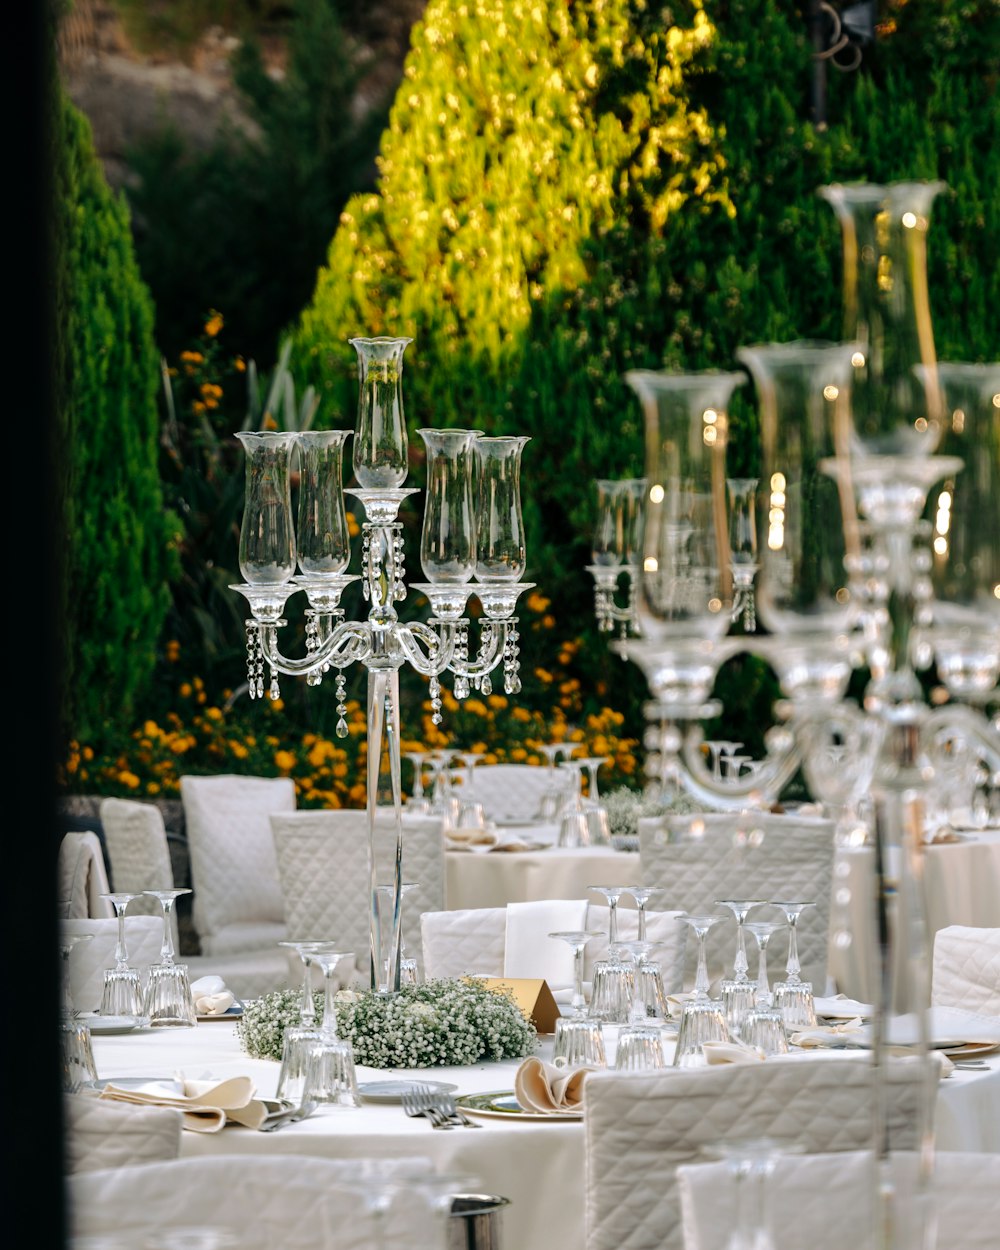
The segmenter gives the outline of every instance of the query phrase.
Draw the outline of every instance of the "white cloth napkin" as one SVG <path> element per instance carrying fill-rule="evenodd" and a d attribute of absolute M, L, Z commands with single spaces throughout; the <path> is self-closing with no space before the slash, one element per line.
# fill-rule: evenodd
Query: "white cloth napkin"
<path fill-rule="evenodd" d="M 515 1092 L 519 1105 L 527 1111 L 545 1114 L 550 1114 L 582 1111 L 583 1085 L 585 1076 L 596 1069 L 588 1067 L 562 1068 L 546 1063 L 535 1055 L 523 1061 L 515 1076 Z"/>
<path fill-rule="evenodd" d="M 792 1033 L 789 1039 L 791 1045 L 806 1048 L 829 1047 L 842 1048 L 852 1045 L 861 1045 L 867 1041 L 868 1032 L 864 1027 L 860 1017 L 855 1017 L 835 1025 L 821 1025 Z"/>
<path fill-rule="evenodd" d="M 547 936 L 553 932 L 587 929 L 587 900 L 544 900 L 510 903 L 506 907 L 506 925 L 504 971 L 505 977 L 544 978 L 550 988 L 572 986 L 574 982 L 574 958 L 572 949 L 565 941 Z"/>
<path fill-rule="evenodd" d="M 209 975 L 196 980 L 190 987 L 197 1015 L 222 1015 L 235 1003 L 235 995 L 227 989 L 222 977 Z"/>
<path fill-rule="evenodd" d="M 710 1066 L 733 1063 L 757 1063 L 765 1060 L 765 1055 L 759 1048 L 750 1046 L 738 1041 L 707 1041 L 702 1043 L 702 1050 L 707 1061 Z"/>
<path fill-rule="evenodd" d="M 827 997 L 814 996 L 814 1008 L 817 1016 L 826 1018 L 849 1019 L 856 1017 L 869 1018 L 873 1013 L 873 1006 L 848 997 L 842 994 Z"/>
<path fill-rule="evenodd" d="M 234 1077 L 219 1081 L 182 1080 L 183 1092 L 175 1095 L 153 1081 L 146 1087 L 126 1088 L 109 1083 L 101 1089 L 100 1097 L 140 1105 L 157 1105 L 177 1108 L 183 1112 L 183 1128 L 199 1132 L 219 1132 L 228 1121 L 257 1128 L 264 1122 L 270 1109 L 267 1101 L 255 1098 L 255 1087 L 250 1077 Z"/>

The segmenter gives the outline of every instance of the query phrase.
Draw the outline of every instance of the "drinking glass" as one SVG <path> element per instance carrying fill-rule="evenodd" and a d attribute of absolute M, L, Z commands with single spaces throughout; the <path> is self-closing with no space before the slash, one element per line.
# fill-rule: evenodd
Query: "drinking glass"
<path fill-rule="evenodd" d="M 413 785 L 412 792 L 405 804 L 406 809 L 411 812 L 419 814 L 424 814 L 428 812 L 430 805 L 425 793 L 423 781 L 423 767 L 428 758 L 428 752 L 412 751 L 405 753 L 405 757 L 412 762 L 414 770 Z"/>
<path fill-rule="evenodd" d="M 709 995 L 710 984 L 707 966 L 706 937 L 712 927 L 724 918 L 718 915 L 685 915 L 677 918 L 690 926 L 698 942 L 698 961 L 693 997 L 684 1004 L 673 1061 L 675 1067 L 694 1067 L 707 1066 L 707 1060 L 702 1045 L 708 1041 L 727 1041 L 730 1037 L 721 1003 L 712 1000 Z"/>
<path fill-rule="evenodd" d="M 577 762 L 588 771 L 588 795 L 582 802 L 583 809 L 587 817 L 591 845 L 608 845 L 610 841 L 610 829 L 607 810 L 601 803 L 598 789 L 597 774 L 600 767 L 612 761 L 606 757 L 585 757 Z"/>
<path fill-rule="evenodd" d="M 557 757 L 572 750 L 572 745 L 564 742 L 541 744 L 535 749 L 547 759 L 548 782 L 540 800 L 536 818 L 541 821 L 552 821 L 559 813 L 565 800 L 565 785 L 560 783 L 557 768 Z"/>
<path fill-rule="evenodd" d="M 64 934 L 60 938 L 62 989 L 62 1001 L 60 1025 L 61 1041 L 62 1087 L 64 1092 L 75 1092 L 98 1079 L 93 1053 L 89 1025 L 83 1020 L 77 1019 L 72 997 L 69 964 L 71 953 L 78 943 L 93 939 L 93 934 Z"/>
<path fill-rule="evenodd" d="M 614 1065 L 616 1070 L 645 1070 L 666 1067 L 661 1025 L 650 1020 L 647 1005 L 642 995 L 641 984 L 642 967 L 653 966 L 646 963 L 649 953 L 663 943 L 655 943 L 644 940 L 630 940 L 619 944 L 631 956 L 633 963 L 633 992 L 627 1022 L 619 1032 Z M 666 1010 L 661 1013 L 661 1020 L 666 1018 Z"/>
<path fill-rule="evenodd" d="M 625 892 L 625 886 L 589 886 L 588 889 L 603 894 L 608 904 L 608 957 L 595 963 L 590 1009 L 590 1016 L 610 1023 L 626 1023 L 634 989 L 634 976 L 632 968 L 621 960 L 621 947 L 618 939 L 617 924 L 617 907 L 621 894 Z"/>
<path fill-rule="evenodd" d="M 725 1250 L 774 1250 L 774 1242 L 771 1234 L 769 1205 L 766 1199 L 766 1185 L 780 1156 L 796 1148 L 767 1138 L 756 1138 L 717 1143 L 705 1148 L 705 1153 L 712 1157 L 725 1161 L 733 1181 L 735 1192 L 735 1223 Z"/>
<path fill-rule="evenodd" d="M 669 1020 L 669 1008 L 660 964 L 643 958 L 637 963 L 634 971 L 635 979 L 634 993 L 646 1005 L 647 1015 Z M 662 887 L 646 886 L 629 886 L 624 889 L 636 902 L 638 916 L 637 925 L 637 940 L 643 942 L 647 940 L 647 926 L 646 905 L 649 899 L 662 892 Z"/>
<path fill-rule="evenodd" d="M 559 847 L 577 848 L 590 845 L 590 825 L 582 797 L 582 773 L 584 761 L 577 759 L 560 761 L 559 767 L 572 776 L 572 787 L 569 799 L 561 813 L 558 840 Z"/>
<path fill-rule="evenodd" d="M 460 752 L 457 757 L 461 762 L 463 769 L 462 786 L 460 794 L 460 805 L 459 826 L 463 828 L 484 828 L 486 823 L 485 811 L 482 803 L 476 800 L 474 792 L 474 772 L 476 764 L 482 761 L 483 755 L 477 752 Z"/>
<path fill-rule="evenodd" d="M 279 946 L 296 950 L 302 963 L 304 971 L 303 989 L 298 1024 L 286 1027 L 284 1031 L 282 1056 L 275 1097 L 301 1104 L 311 1044 L 319 1036 L 319 1027 L 313 994 L 310 952 L 324 944 L 320 941 L 311 941 L 281 941 Z"/>
<path fill-rule="evenodd" d="M 432 797 L 429 812 L 443 815 L 443 826 L 445 830 L 458 827 L 460 812 L 460 801 L 453 791 L 451 783 L 450 764 L 456 753 L 449 749 L 438 749 L 431 753 L 429 760 L 432 776 Z"/>
<path fill-rule="evenodd" d="M 745 1014 L 755 1003 L 755 986 L 748 974 L 749 965 L 746 952 L 744 928 L 750 908 L 766 905 L 766 900 L 717 900 L 717 905 L 728 907 L 732 912 L 737 922 L 737 943 L 732 977 L 724 979 L 721 985 L 721 993 L 728 1028 L 733 1036 L 739 1036 Z"/>
<path fill-rule="evenodd" d="M 574 989 L 570 1015 L 559 1017 L 556 1021 L 554 1041 L 554 1061 L 557 1066 L 575 1067 L 582 1066 L 606 1066 L 606 1058 L 601 1021 L 589 1017 L 583 987 L 584 949 L 593 938 L 600 936 L 598 931 L 554 931 L 547 936 L 566 942 L 574 952 Z"/>
<path fill-rule="evenodd" d="M 786 1030 L 808 1028 L 816 1026 L 816 1016 L 811 982 L 803 982 L 800 975 L 801 968 L 797 947 L 797 926 L 799 917 L 805 908 L 815 906 L 813 902 L 772 901 L 771 905 L 781 909 L 785 914 L 789 928 L 789 949 L 786 964 L 786 979 L 775 983 L 773 987 L 774 1003 L 783 1015 Z"/>
<path fill-rule="evenodd" d="M 125 915 L 128 903 L 140 895 L 135 892 L 115 892 L 102 894 L 102 898 L 112 902 L 116 913 L 118 925 L 114 967 L 105 970 L 103 991 L 99 1014 L 103 1016 L 125 1016 L 138 1017 L 143 1014 L 143 994 L 138 971 L 129 966 L 125 934 Z"/>
<path fill-rule="evenodd" d="M 150 1025 L 156 1027 L 191 1027 L 198 1023 L 190 987 L 187 965 L 175 963 L 172 930 L 172 914 L 175 899 L 192 891 L 188 888 L 174 888 L 166 890 L 145 890 L 144 894 L 157 898 L 161 905 L 163 920 L 163 932 L 160 962 L 150 966 L 142 1015 L 149 1017 Z"/>
<path fill-rule="evenodd" d="M 741 1030 L 741 1040 L 747 1044 L 758 1048 L 766 1055 L 787 1053 L 788 1047 L 782 1011 L 774 1005 L 774 999 L 769 985 L 766 958 L 766 950 L 769 942 L 774 933 L 785 927 L 785 921 L 747 921 L 745 927 L 754 937 L 757 943 L 759 955 L 755 1005 L 746 1013 Z"/>
<path fill-rule="evenodd" d="M 311 1101 L 340 1106 L 360 1107 L 353 1052 L 350 1042 L 340 1038 L 336 1015 L 334 973 L 338 962 L 354 953 L 337 950 L 335 943 L 322 943 L 310 948 L 309 959 L 322 969 L 324 980 L 324 1009 L 318 1035 L 309 1048 L 310 1052 L 302 1096 L 303 1102 Z"/>

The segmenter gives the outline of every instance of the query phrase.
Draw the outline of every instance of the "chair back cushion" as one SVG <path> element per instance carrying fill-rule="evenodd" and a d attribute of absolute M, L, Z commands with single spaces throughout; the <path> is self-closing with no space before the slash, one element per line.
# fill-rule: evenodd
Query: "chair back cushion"
<path fill-rule="evenodd" d="M 114 916 L 113 904 L 100 896 L 111 891 L 102 847 L 97 834 L 91 831 L 65 833 L 60 842 L 58 857 L 58 895 L 61 918 L 104 918 Z"/>
<path fill-rule="evenodd" d="M 421 919 L 422 948 L 425 975 L 429 978 L 449 978 L 472 974 L 499 977 L 504 975 L 506 907 L 425 912 Z"/>
<path fill-rule="evenodd" d="M 368 817 L 365 811 L 303 811 L 273 815 L 271 823 L 289 940 L 332 939 L 355 953 L 355 965 L 363 982 L 370 980 L 370 877 L 368 853 Z M 406 955 L 422 962 L 420 917 L 423 912 L 444 909 L 444 842 L 441 816 L 403 816 L 402 880 L 417 887 L 405 893 L 402 903 L 403 941 Z M 375 832 L 377 878 L 380 885 L 392 884 L 397 840 L 392 809 L 377 813 Z M 389 908 L 382 923 L 386 943 L 392 914 Z"/>
<path fill-rule="evenodd" d="M 532 819 L 538 811 L 542 796 L 550 783 L 550 775 L 547 767 L 518 764 L 480 765 L 475 766 L 472 778 L 471 797 L 482 804 L 487 816 L 500 824 L 507 820 L 523 821 Z"/>
<path fill-rule="evenodd" d="M 731 1064 L 699 1069 L 669 1069 L 648 1074 L 601 1071 L 587 1076 L 584 1087 L 586 1250 L 682 1250 L 682 1232 L 675 1169 L 681 1164 L 703 1160 L 705 1148 L 734 1137 L 764 1137 L 795 1143 L 807 1152 L 864 1150 L 872 1136 L 873 1073 L 869 1058 L 793 1057 L 760 1064 Z M 892 1149 L 914 1150 L 918 1143 L 919 1111 L 926 1099 L 929 1071 L 922 1062 L 910 1058 L 888 1068 L 887 1126 Z"/>
<path fill-rule="evenodd" d="M 148 1162 L 176 1159 L 180 1154 L 183 1113 L 171 1107 L 142 1106 L 100 1099 L 91 1094 L 66 1094 L 64 1101 L 64 1116 L 65 1169 L 67 1173 L 91 1172 L 104 1169 L 117 1169 Z"/>
<path fill-rule="evenodd" d="M 225 939 L 225 929 L 232 925 L 264 926 L 240 935 L 238 941 L 259 945 L 276 942 L 285 936 L 283 902 L 270 823 L 270 813 L 294 811 L 297 802 L 292 779 L 226 775 L 181 777 L 181 791 L 189 846 L 193 892 L 192 913 L 203 955 L 241 949 Z"/>
<path fill-rule="evenodd" d="M 77 1012 L 97 1012 L 100 1006 L 103 992 L 104 970 L 114 966 L 118 932 L 118 919 L 67 919 L 60 927 L 64 934 L 89 934 L 89 940 L 75 944 L 68 957 L 71 996 Z M 139 972 L 144 985 L 149 965 L 160 960 L 163 932 L 162 917 L 125 914 L 125 936 L 128 964 Z"/>
<path fill-rule="evenodd" d="M 824 818 L 763 813 L 702 813 L 639 819 L 640 874 L 643 884 L 663 887 L 657 906 L 697 913 L 731 914 L 717 905 L 719 899 L 805 901 L 816 904 L 802 912 L 797 925 L 798 947 L 803 979 L 812 982 L 815 994 L 824 994 L 826 983 L 834 852 L 833 823 Z M 731 973 L 736 949 L 734 920 L 714 926 L 706 940 L 710 980 Z M 767 950 L 769 969 L 782 971 L 788 954 L 787 930 L 780 930 L 773 936 Z M 685 981 L 693 985 L 696 960 L 696 943 L 689 938 Z M 751 918 L 780 919 L 776 910 L 758 909 Z M 747 937 L 751 967 L 756 968 L 753 938 Z"/>
<path fill-rule="evenodd" d="M 1000 928 L 987 928 L 953 925 L 936 931 L 933 947 L 931 1000 L 933 1005 L 957 1007 L 1000 1017 Z"/>
<path fill-rule="evenodd" d="M 161 916 L 161 906 L 156 898 L 141 895 L 141 891 L 171 889 L 174 885 L 173 871 L 162 812 L 154 803 L 109 797 L 101 800 L 99 811 L 113 890 L 140 893 L 128 906 L 129 915 Z M 172 922 L 175 950 L 179 949 L 176 905 L 172 912 Z"/>

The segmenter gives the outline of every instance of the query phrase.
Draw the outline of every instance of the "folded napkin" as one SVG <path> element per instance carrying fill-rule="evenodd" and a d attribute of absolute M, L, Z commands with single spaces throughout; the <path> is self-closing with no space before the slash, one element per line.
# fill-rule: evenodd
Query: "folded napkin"
<path fill-rule="evenodd" d="M 714 1065 L 734 1063 L 755 1063 L 764 1061 L 766 1055 L 757 1047 L 752 1047 L 738 1041 L 707 1041 L 702 1044 L 702 1050 L 709 1065 Z"/>
<path fill-rule="evenodd" d="M 833 1047 L 842 1048 L 855 1044 L 861 1045 L 867 1041 L 868 1033 L 860 1017 L 855 1017 L 835 1025 L 818 1026 L 792 1033 L 789 1039 L 791 1045 L 803 1048 Z"/>
<path fill-rule="evenodd" d="M 586 900 L 560 899 L 508 903 L 506 910 L 504 976 L 511 978 L 543 978 L 550 988 L 572 986 L 574 982 L 574 956 L 571 947 L 564 940 L 549 937 L 552 932 L 583 930 L 587 928 L 588 904 Z"/>
<path fill-rule="evenodd" d="M 183 1127 L 191 1131 L 204 1132 L 219 1132 L 229 1121 L 255 1128 L 260 1127 L 275 1104 L 256 1098 L 254 1085 L 249 1077 L 236 1077 L 218 1081 L 182 1080 L 183 1093 L 172 1093 L 154 1081 L 144 1087 L 126 1088 L 109 1083 L 101 1089 L 100 1098 L 135 1104 L 173 1107 L 183 1111 Z"/>
<path fill-rule="evenodd" d="M 667 994 L 667 1002 L 670 1015 L 672 1019 L 679 1019 L 683 1014 L 684 1007 L 685 1003 L 693 997 L 693 992 L 680 992 L 673 994 Z"/>
<path fill-rule="evenodd" d="M 461 827 L 448 830 L 445 834 L 447 849 L 452 850 L 472 849 L 487 850 L 494 848 L 498 842 L 498 835 L 495 829 L 472 827 Z"/>
<path fill-rule="evenodd" d="M 828 1018 L 851 1019 L 856 1016 L 864 1018 L 869 1017 L 873 1014 L 873 1006 L 848 997 L 842 994 L 827 997 L 814 996 L 814 1008 L 817 1016 Z"/>
<path fill-rule="evenodd" d="M 922 841 L 924 845 L 934 845 L 958 843 L 964 840 L 961 834 L 948 827 L 944 827 L 934 830 L 923 830 Z"/>
<path fill-rule="evenodd" d="M 205 976 L 192 983 L 191 991 L 197 1015 L 222 1015 L 235 1003 L 235 995 L 226 989 L 223 979 L 218 976 Z"/>
<path fill-rule="evenodd" d="M 515 1075 L 515 1094 L 521 1107 L 534 1113 L 550 1114 L 582 1111 L 583 1085 L 586 1074 L 597 1069 L 582 1067 L 568 1069 L 545 1063 L 535 1055 L 523 1061 Z"/>

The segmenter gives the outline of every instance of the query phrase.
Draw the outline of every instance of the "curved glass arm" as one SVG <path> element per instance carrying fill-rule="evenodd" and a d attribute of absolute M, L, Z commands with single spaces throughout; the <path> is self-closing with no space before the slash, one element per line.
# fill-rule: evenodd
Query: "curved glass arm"
<path fill-rule="evenodd" d="M 456 632 L 454 622 L 441 622 L 441 634 L 429 626 L 416 621 L 406 625 L 398 624 L 394 632 L 395 639 L 408 662 L 424 676 L 437 676 L 447 668 L 454 652 Z M 426 654 L 419 649 L 418 642 L 423 644 L 426 649 Z"/>
<path fill-rule="evenodd" d="M 366 622 L 342 622 L 326 637 L 317 649 L 300 658 L 285 657 L 277 647 L 277 626 L 268 624 L 261 625 L 258 631 L 263 657 L 270 667 L 280 673 L 292 676 L 307 675 L 326 665 L 344 667 L 356 661 L 363 661 L 371 652 L 371 634 Z"/>
<path fill-rule="evenodd" d="M 693 725 L 684 733 L 679 754 L 680 767 L 675 770 L 675 775 L 684 789 L 695 799 L 710 809 L 736 810 L 745 808 L 751 799 L 773 803 L 793 776 L 801 763 L 802 747 L 796 735 L 782 732 L 770 735 L 767 740 L 767 753 L 762 760 L 753 762 L 753 767 L 747 776 L 720 778 L 707 766 L 703 732 L 700 725 Z"/>
<path fill-rule="evenodd" d="M 966 738 L 974 748 L 987 762 L 992 770 L 1000 770 L 1000 736 L 992 726 L 986 716 L 970 707 L 960 704 L 947 704 L 930 712 L 924 719 L 921 729 L 925 744 L 932 744 L 936 736 L 945 731 Z"/>
<path fill-rule="evenodd" d="M 482 630 L 479 651 L 475 660 L 464 662 L 453 658 L 448 666 L 451 671 L 460 676 L 471 679 L 484 676 L 495 669 L 503 656 L 509 629 L 517 623 L 516 619 L 484 622 L 484 626 L 489 625 L 489 632 Z"/>

